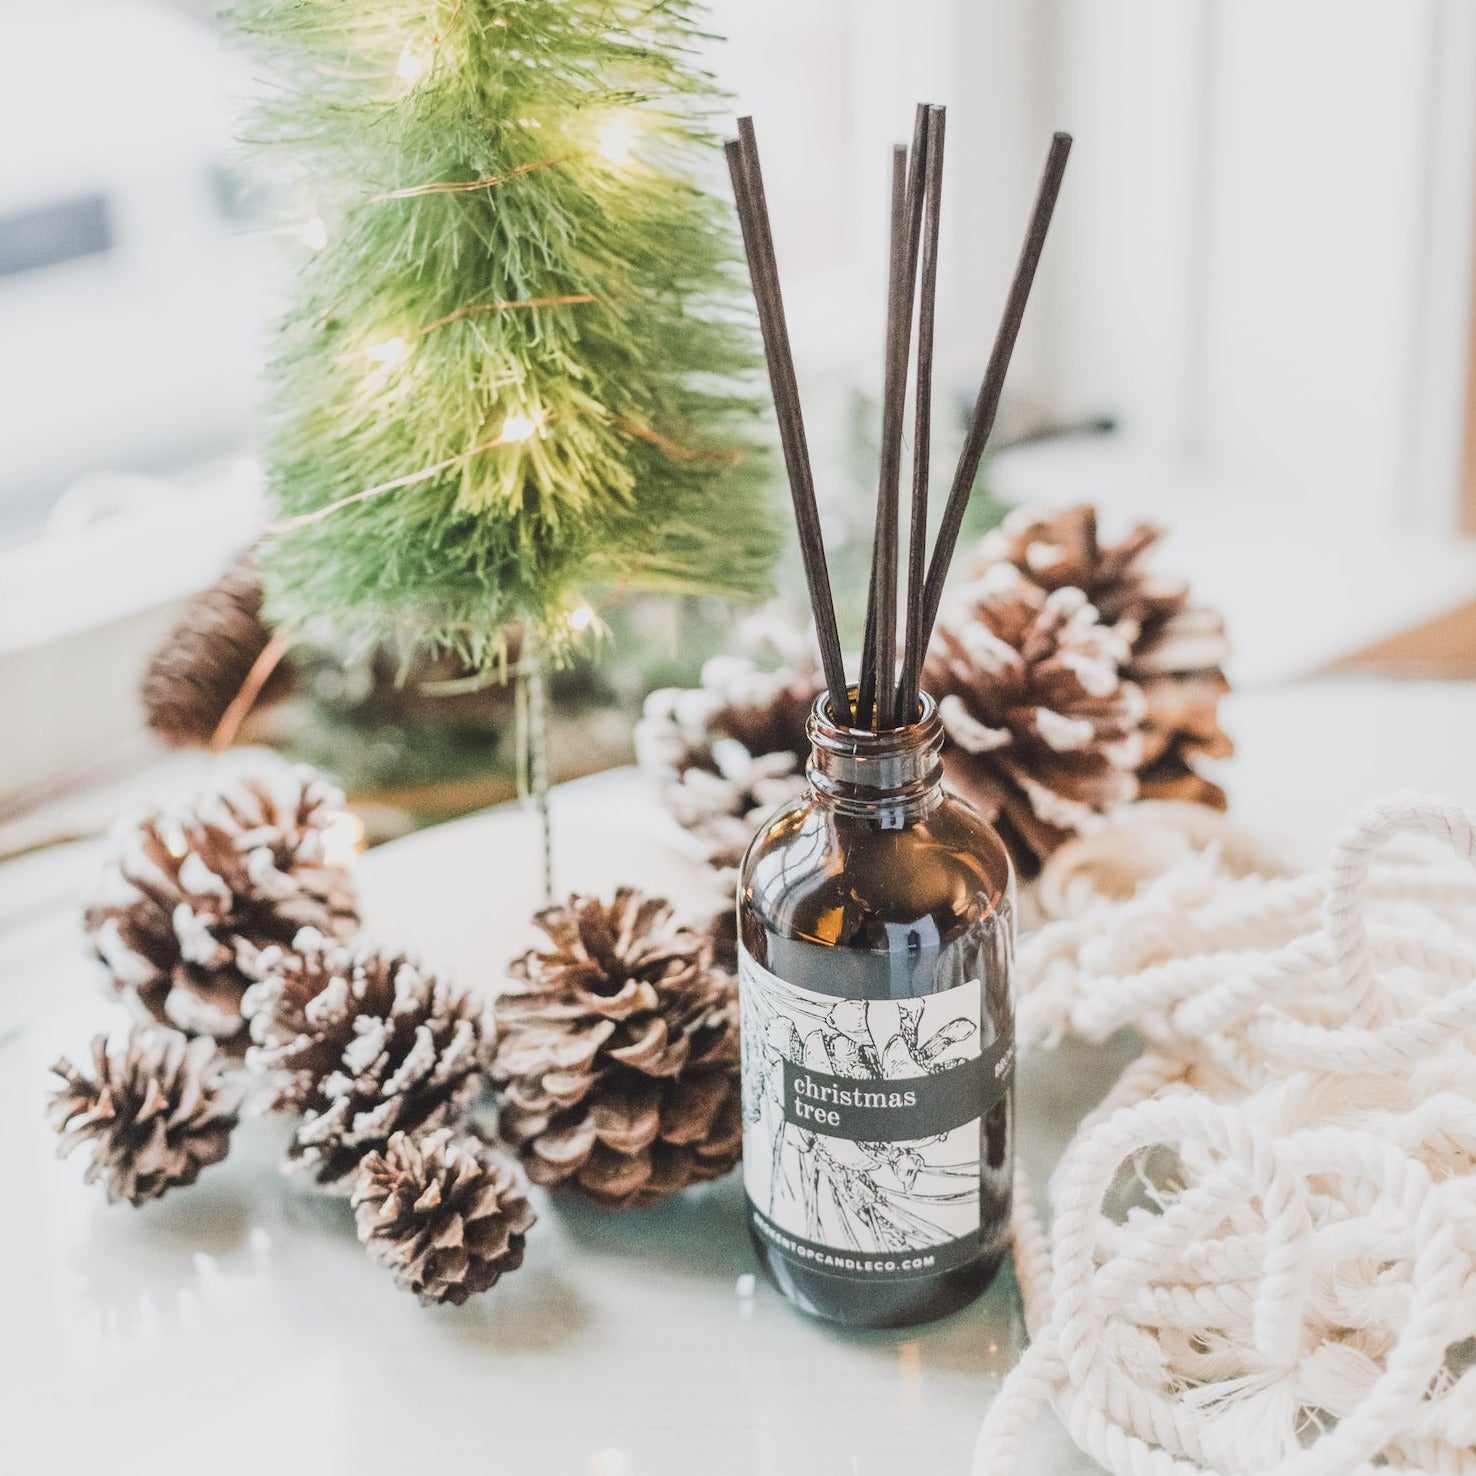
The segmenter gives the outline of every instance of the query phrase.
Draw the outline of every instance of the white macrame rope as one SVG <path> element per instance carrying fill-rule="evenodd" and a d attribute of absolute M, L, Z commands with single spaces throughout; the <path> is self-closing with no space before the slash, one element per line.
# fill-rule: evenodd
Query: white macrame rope
<path fill-rule="evenodd" d="M 975 1476 L 1012 1476 L 1039 1405 L 1049 1399 L 1078 1445 L 1116 1476 L 1355 1476 L 1414 1471 L 1476 1476 L 1476 1317 L 1476 817 L 1448 802 L 1413 795 L 1380 802 L 1338 837 L 1323 874 L 1258 876 L 1221 864 L 1214 848 L 1186 857 L 1127 901 L 1103 900 L 1042 927 L 1020 950 L 1020 1044 L 1048 1048 L 1069 1031 L 1097 1041 L 1130 1024 L 1149 1045 L 1079 1128 L 1050 1181 L 1051 1229 L 1046 1233 L 1023 1175 L 1017 1175 L 1014 1256 L 1032 1344 L 990 1408 L 975 1451 Z M 1082 899 L 1091 869 L 1106 866 L 1105 834 L 1052 895 Z M 1457 857 L 1409 853 L 1409 836 L 1441 841 Z"/>

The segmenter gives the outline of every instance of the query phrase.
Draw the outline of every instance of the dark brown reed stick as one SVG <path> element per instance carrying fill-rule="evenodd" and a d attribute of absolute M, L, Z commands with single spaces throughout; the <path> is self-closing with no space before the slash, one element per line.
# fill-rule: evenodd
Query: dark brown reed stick
<path fill-rule="evenodd" d="M 815 626 L 833 716 L 845 726 L 851 723 L 850 703 L 799 398 L 752 119 L 739 118 L 739 139 L 726 142 L 725 147 L 758 313 Z"/>
<path fill-rule="evenodd" d="M 1053 136 L 1025 238 L 936 539 L 925 585 L 922 635 L 925 644 L 936 621 L 945 582 L 971 492 L 994 421 L 1007 372 L 1054 209 L 1072 142 L 1070 135 L 1060 131 Z"/>
<path fill-rule="evenodd" d="M 918 105 L 910 156 L 900 147 L 893 152 L 892 265 L 888 281 L 887 346 L 882 404 L 882 436 L 868 625 L 871 638 L 868 644 L 876 681 L 875 725 L 878 730 L 896 727 L 897 595 L 901 456 L 920 237 L 922 226 L 929 131 L 928 105 Z"/>
<path fill-rule="evenodd" d="M 889 212 L 889 243 L 883 363 L 884 368 L 881 407 L 882 426 L 878 489 L 857 705 L 857 726 L 880 729 L 883 725 L 878 697 L 880 640 L 877 633 L 882 611 L 881 581 L 885 558 L 883 547 L 887 534 L 887 495 L 890 434 L 895 385 L 899 301 L 907 220 L 907 150 L 901 145 L 894 147 Z"/>
<path fill-rule="evenodd" d="M 931 412 L 937 276 L 946 120 L 946 109 L 936 105 L 928 110 L 926 205 L 918 316 L 918 347 L 914 415 L 913 472 L 908 550 L 908 573 L 904 656 L 898 703 L 897 721 L 904 724 L 916 721 L 920 676 L 930 464 Z"/>

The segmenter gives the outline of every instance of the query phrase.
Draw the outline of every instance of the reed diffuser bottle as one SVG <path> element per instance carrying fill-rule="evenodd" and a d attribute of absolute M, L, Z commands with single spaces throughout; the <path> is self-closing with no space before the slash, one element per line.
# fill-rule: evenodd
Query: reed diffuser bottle
<path fill-rule="evenodd" d="M 1013 884 L 1009 858 L 996 832 L 941 784 L 942 728 L 931 700 L 923 696 L 919 721 L 887 732 L 861 731 L 838 725 L 822 696 L 810 720 L 809 792 L 774 815 L 754 838 L 743 865 L 738 896 L 743 1037 L 744 1175 L 751 1232 L 762 1263 L 785 1294 L 807 1312 L 858 1326 L 899 1326 L 935 1318 L 972 1300 L 993 1278 L 1008 1245 L 1013 1128 Z"/>
<path fill-rule="evenodd" d="M 945 579 L 996 411 L 1071 145 L 1069 135 L 1054 135 L 1022 250 L 929 558 L 927 557 L 931 382 L 945 119 L 942 107 L 919 106 L 911 149 L 894 149 L 880 465 L 866 636 L 858 686 L 847 686 L 752 119 L 725 146 L 759 317 L 826 686 L 809 720 L 808 792 L 770 817 L 749 846 L 739 877 L 738 913 L 744 1128 L 743 1161 L 751 1231 L 761 1261 L 780 1288 L 805 1311 L 860 1327 L 900 1326 L 930 1319 L 964 1305 L 987 1286 L 1008 1247 L 1013 1130 L 1013 878 L 1007 850 L 983 817 L 943 788 L 943 723 L 918 681 Z M 898 676 L 900 465 L 914 306 L 918 341 L 904 647 Z"/>

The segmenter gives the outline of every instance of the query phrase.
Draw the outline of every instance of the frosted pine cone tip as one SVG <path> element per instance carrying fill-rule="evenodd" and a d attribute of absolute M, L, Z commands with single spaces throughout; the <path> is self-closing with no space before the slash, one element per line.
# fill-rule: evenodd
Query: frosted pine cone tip
<path fill-rule="evenodd" d="M 722 656 L 707 662 L 697 689 L 663 689 L 650 694 L 635 734 L 638 763 L 660 784 L 663 798 L 674 816 L 702 845 L 707 862 L 717 868 L 735 867 L 759 822 L 803 789 L 808 742 L 805 725 L 822 680 L 812 664 L 766 672 L 744 657 Z"/>
<path fill-rule="evenodd" d="M 484 1086 L 496 1036 L 491 1011 L 445 977 L 407 957 L 362 943 L 346 945 L 305 929 L 288 949 L 267 950 L 258 960 L 262 976 L 242 1001 L 253 1041 L 246 1064 L 273 1083 L 269 1109 L 302 1115 L 288 1151 L 287 1169 L 309 1175 L 328 1192 L 348 1195 L 360 1162 L 400 1131 L 421 1134 L 460 1122 Z"/>
<path fill-rule="evenodd" d="M 193 1184 L 203 1169 L 225 1157 L 240 1113 L 241 1091 L 227 1077 L 213 1042 L 206 1038 L 189 1039 L 177 1031 L 135 1029 L 117 1049 L 110 1051 L 106 1036 L 99 1033 L 91 1044 L 91 1074 L 63 1058 L 51 1069 L 63 1082 L 50 1099 L 49 1119 L 61 1138 L 58 1151 L 64 1157 L 81 1145 L 93 1150 L 85 1181 L 102 1180 L 110 1202 L 127 1201 L 136 1207 L 177 1187 Z"/>
<path fill-rule="evenodd" d="M 330 935 L 345 935 L 358 925 L 354 887 L 346 867 L 328 853 L 324 834 L 343 806 L 343 795 L 322 776 L 274 757 L 223 760 L 212 787 L 186 807 L 159 810 L 116 831 L 115 848 L 84 917 L 87 934 L 112 983 L 141 1023 L 156 1023 L 214 1039 L 226 1050 L 239 1054 L 247 1044 L 240 1000 L 252 980 L 257 951 L 288 942 L 306 925 Z"/>

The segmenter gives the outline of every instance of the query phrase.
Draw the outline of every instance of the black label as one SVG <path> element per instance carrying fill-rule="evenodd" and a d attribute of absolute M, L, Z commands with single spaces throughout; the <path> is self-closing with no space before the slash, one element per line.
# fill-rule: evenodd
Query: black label
<path fill-rule="evenodd" d="M 789 1123 L 809 1131 L 859 1142 L 915 1141 L 953 1130 L 986 1115 L 1008 1090 L 1013 1062 L 1013 1040 L 1005 1037 L 986 1048 L 981 1055 L 927 1075 L 906 1078 L 868 1079 L 833 1076 L 787 1060 L 783 1064 L 783 1116 Z"/>

